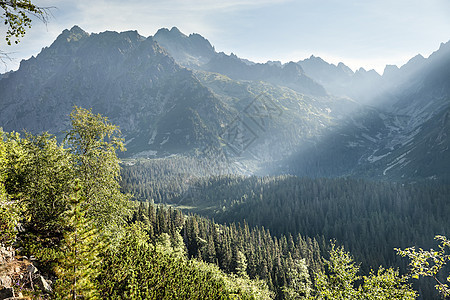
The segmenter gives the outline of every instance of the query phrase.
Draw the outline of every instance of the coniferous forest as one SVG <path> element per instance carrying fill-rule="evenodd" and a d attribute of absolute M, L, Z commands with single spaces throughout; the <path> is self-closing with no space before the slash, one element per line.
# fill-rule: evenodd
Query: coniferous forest
<path fill-rule="evenodd" d="M 441 252 L 420 250 L 408 246 L 432 247 L 435 232 L 444 232 L 449 225 L 445 206 L 449 193 L 448 186 L 429 183 L 402 184 L 348 179 L 303 179 L 292 176 L 262 177 L 247 177 L 232 175 L 187 178 L 184 172 L 167 172 L 186 163 L 156 160 L 157 168 L 152 168 L 152 162 L 140 161 L 121 165 L 115 151 L 124 150 L 119 129 L 105 118 L 83 108 L 75 107 L 71 115 L 72 128 L 62 143 L 49 134 L 34 135 L 2 132 L 1 148 L 2 204 L 1 224 L 2 259 L 6 269 L 16 266 L 9 276 L 21 290 L 20 294 L 38 297 L 47 295 L 56 299 L 79 298 L 100 299 L 371 299 L 415 299 L 419 295 L 415 288 L 425 295 L 434 293 L 428 282 L 412 285 L 411 278 L 423 275 L 445 282 L 445 270 L 441 271 L 448 259 L 448 240 L 440 236 Z M 418 269 L 408 274 L 406 255 Z M 175 185 L 178 189 L 170 190 L 174 176 L 183 184 Z M 8 251 L 17 251 L 20 256 L 7 258 Z M 444 284 L 439 286 L 442 296 L 449 291 Z"/>
<path fill-rule="evenodd" d="M 196 32 L 186 36 L 177 27 L 160 29 L 152 36 L 144 37 L 136 31 L 88 33 L 77 25 L 62 31 L 53 43 L 31 58 L 21 61 L 16 71 L 6 69 L 13 60 L 1 45 L 0 63 L 7 72 L 0 75 L 0 300 L 53 299 L 128 299 L 333 300 L 421 300 L 450 299 L 450 80 L 450 41 L 426 58 L 419 54 L 401 66 L 387 65 L 383 73 L 362 68 L 355 71 L 341 62 L 335 65 L 313 55 L 300 61 L 258 63 L 216 50 L 207 39 Z M 106 18 L 131 25 L 129 17 L 151 19 L 148 8 L 159 12 L 151 28 L 167 17 L 183 19 L 187 12 L 191 28 L 208 21 L 251 19 L 236 37 L 236 43 L 246 27 L 253 37 L 258 13 L 264 16 L 266 45 L 275 46 L 280 35 L 295 43 L 291 28 L 300 20 L 309 19 L 301 34 L 326 28 L 318 40 L 338 46 L 337 26 L 362 20 L 366 23 L 386 9 L 389 19 L 402 14 L 402 21 L 418 19 L 396 12 L 381 1 L 375 5 L 327 2 L 318 10 L 303 1 L 197 1 L 108 3 L 79 1 L 75 4 L 61 4 L 70 14 L 56 12 L 54 7 L 40 7 L 31 0 L 0 1 L 3 39 L 7 45 L 18 44 L 36 18 L 47 25 L 53 11 L 65 20 L 84 19 L 82 26 Z M 375 36 L 377 56 L 382 49 L 383 34 L 367 34 L 351 46 L 363 45 L 367 51 Z M 273 34 L 268 15 L 278 16 L 286 31 Z M 209 33 L 226 32 L 218 27 L 209 27 Z M 321 12 L 333 6 L 331 17 Z M 362 8 L 366 10 L 362 15 L 349 14 Z"/>

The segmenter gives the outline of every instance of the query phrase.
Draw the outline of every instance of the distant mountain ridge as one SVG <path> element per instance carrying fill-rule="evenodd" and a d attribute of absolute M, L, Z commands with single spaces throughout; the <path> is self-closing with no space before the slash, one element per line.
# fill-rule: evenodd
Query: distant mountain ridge
<path fill-rule="evenodd" d="M 424 179 L 450 179 L 450 172 L 447 167 L 450 163 L 448 115 L 450 111 L 450 43 L 442 44 L 440 48 L 426 59 L 419 55 L 413 58 L 405 65 L 400 68 L 388 66 L 380 80 L 373 84 L 373 88 L 379 91 L 370 95 L 375 110 L 370 114 L 355 115 L 347 125 L 330 133 L 332 137 L 329 142 L 320 144 L 320 151 L 312 151 L 307 154 L 303 153 L 295 155 L 289 165 L 295 168 L 290 171 L 300 175 L 310 175 L 325 174 L 329 176 L 349 176 L 399 180 Z M 337 153 L 348 158 L 344 161 L 335 162 L 328 159 Z M 319 172 L 315 169 L 311 172 L 311 165 L 327 166 L 327 170 Z"/>
<path fill-rule="evenodd" d="M 319 136 L 323 126 L 331 124 L 342 112 L 330 117 L 326 109 L 335 106 L 334 99 L 327 97 L 306 97 L 293 91 L 254 79 L 241 82 L 235 80 L 223 81 L 219 78 L 211 77 L 209 72 L 188 69 L 181 66 L 152 37 L 144 38 L 135 31 L 118 33 L 109 31 L 97 34 L 88 34 L 75 25 L 71 30 L 64 30 L 51 46 L 43 49 L 39 55 L 22 62 L 19 70 L 0 80 L 0 125 L 7 131 L 25 129 L 33 133 L 47 131 L 62 136 L 69 123 L 68 115 L 74 105 L 90 108 L 106 116 L 114 123 L 119 125 L 126 139 L 127 156 L 158 157 L 200 151 L 209 146 L 227 149 L 227 142 L 223 136 L 236 121 L 242 121 L 245 128 L 254 127 L 249 132 L 256 141 L 245 147 L 250 157 L 269 157 L 288 153 L 306 139 Z M 245 110 L 262 92 L 269 97 L 258 105 L 265 105 L 274 100 L 286 119 L 266 120 L 264 129 L 249 117 L 243 120 Z M 292 68 L 276 69 L 279 73 L 272 75 L 279 80 L 302 73 L 301 69 L 293 63 Z M 192 35 L 188 38 L 172 28 L 173 33 L 192 49 L 198 49 L 185 39 L 192 38 L 209 47 L 207 42 L 197 35 Z M 281 149 L 267 149 L 258 146 L 276 141 Z M 227 84 L 228 92 L 224 94 L 214 87 L 220 82 Z M 310 106 L 311 101 L 323 103 L 319 106 Z M 228 97 L 234 90 L 237 97 Z M 306 85 L 312 81 L 307 79 Z"/>
<path fill-rule="evenodd" d="M 125 136 L 128 150 L 126 156 L 141 157 L 163 157 L 173 154 L 193 155 L 212 145 L 232 158 L 250 173 L 291 173 L 303 176 L 350 176 L 400 180 L 404 178 L 450 178 L 450 171 L 441 166 L 450 164 L 448 145 L 450 98 L 450 43 L 444 44 L 428 58 L 417 55 L 402 67 L 386 66 L 383 75 L 362 68 L 354 72 L 343 63 L 334 65 L 314 56 L 301 61 L 283 64 L 279 62 L 255 63 L 232 54 L 218 53 L 208 40 L 198 34 L 185 35 L 176 28 L 159 30 L 153 37 L 143 37 L 135 31 L 88 34 L 76 25 L 71 30 L 64 30 L 51 46 L 43 49 L 39 55 L 22 62 L 19 70 L 0 76 L 0 125 L 6 131 L 26 129 L 34 134 L 46 130 L 61 136 L 69 123 L 68 114 L 75 104 L 103 114 L 120 126 Z M 248 131 L 234 133 L 239 136 L 241 151 L 232 151 L 229 140 L 231 128 Z"/>
<path fill-rule="evenodd" d="M 280 66 L 272 64 L 257 64 L 239 58 L 233 54 L 228 55 L 222 52 L 218 53 L 215 50 L 206 39 L 197 34 L 192 34 L 188 36 L 184 35 L 174 26 L 171 30 L 165 29 L 161 29 L 155 34 L 154 39 L 173 56 L 178 63 L 189 68 L 224 74 L 235 80 L 260 80 L 279 85 L 283 85 L 302 93 L 310 94 L 316 96 L 326 96 L 326 91 L 322 86 L 306 75 L 301 67 L 291 63 L 284 66 Z"/>
<path fill-rule="evenodd" d="M 98 34 L 88 34 L 76 26 L 69 30 L 65 30 L 50 47 L 44 48 L 38 56 L 22 62 L 19 69 L 0 81 L 0 115 L 1 125 L 6 131 L 26 129 L 34 134 L 44 130 L 59 134 L 67 128 L 68 114 L 74 105 L 90 108 L 107 116 L 115 123 L 119 125 L 127 138 L 127 146 L 132 154 L 143 150 L 155 152 L 159 151 L 171 153 L 207 142 L 209 135 L 216 136 L 221 120 L 227 119 L 227 111 L 208 89 L 202 86 L 191 71 L 181 67 L 151 38 L 144 38 L 134 31 L 120 33 L 114 32 L 106 32 Z M 202 126 L 204 122 L 208 123 L 208 127 Z M 195 137 L 192 132 L 199 133 Z M 184 140 L 189 135 L 189 141 Z M 221 108 L 213 109 L 216 105 Z"/>

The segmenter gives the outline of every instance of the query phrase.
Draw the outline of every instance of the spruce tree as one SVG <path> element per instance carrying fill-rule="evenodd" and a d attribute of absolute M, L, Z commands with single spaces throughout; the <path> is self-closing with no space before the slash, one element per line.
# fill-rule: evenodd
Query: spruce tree
<path fill-rule="evenodd" d="M 64 239 L 61 248 L 60 258 L 55 269 L 58 279 L 56 283 L 55 294 L 57 298 L 68 299 L 98 299 L 99 297 L 95 279 L 98 276 L 100 264 L 100 255 L 105 249 L 105 239 L 102 238 L 91 217 L 87 213 L 84 205 L 85 199 L 81 193 L 81 188 L 79 185 L 76 192 L 70 199 L 70 208 L 65 214 L 70 229 L 64 235 Z"/>

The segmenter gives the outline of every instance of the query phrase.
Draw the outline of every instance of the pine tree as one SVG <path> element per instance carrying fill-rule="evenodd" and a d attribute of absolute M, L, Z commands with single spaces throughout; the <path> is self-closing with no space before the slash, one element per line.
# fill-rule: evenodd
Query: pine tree
<path fill-rule="evenodd" d="M 311 290 L 312 290 L 311 285 L 312 285 L 306 264 L 305 259 L 292 259 L 291 255 L 289 252 L 287 261 L 288 269 L 286 273 L 287 281 L 287 285 L 282 288 L 284 295 L 286 299 L 305 299 L 310 296 Z"/>
<path fill-rule="evenodd" d="M 75 194 L 70 198 L 70 208 L 65 214 L 70 228 L 65 234 L 61 249 L 60 257 L 55 272 L 58 277 L 55 289 L 55 294 L 57 298 L 70 299 L 99 299 L 99 294 L 94 280 L 98 276 L 100 264 L 100 254 L 106 247 L 104 240 L 101 236 L 92 219 L 87 215 L 84 204 L 85 199 L 81 194 L 81 190 L 79 187 Z"/>
<path fill-rule="evenodd" d="M 237 250 L 235 254 L 236 255 L 235 260 L 236 260 L 235 265 L 236 263 L 235 272 L 238 276 L 239 276 L 243 278 L 248 278 L 247 271 L 247 260 L 243 252 L 239 250 Z"/>

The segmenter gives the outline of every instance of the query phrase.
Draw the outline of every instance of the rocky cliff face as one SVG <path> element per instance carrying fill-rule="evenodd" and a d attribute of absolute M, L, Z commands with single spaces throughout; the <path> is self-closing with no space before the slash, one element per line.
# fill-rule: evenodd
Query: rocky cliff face
<path fill-rule="evenodd" d="M 391 114 L 395 116 L 389 140 L 382 144 L 378 145 L 377 153 L 384 153 L 377 163 L 380 168 L 381 177 L 402 178 L 450 178 L 450 170 L 444 166 L 448 166 L 450 162 L 448 117 L 450 108 L 450 43 L 440 45 L 440 49 L 426 59 L 418 55 L 398 70 L 396 79 L 386 92 L 377 98 L 378 106 Z"/>
<path fill-rule="evenodd" d="M 163 28 L 157 31 L 153 38 L 161 46 L 168 51 L 173 58 L 180 64 L 192 68 L 196 68 L 209 62 L 216 54 L 214 47 L 205 38 L 198 34 L 191 34 L 188 36 L 180 32 L 178 28 L 174 27 L 170 30 Z"/>
<path fill-rule="evenodd" d="M 69 124 L 68 115 L 74 105 L 90 108 L 95 112 L 101 113 L 120 126 L 125 136 L 128 150 L 126 156 L 162 157 L 172 154 L 190 154 L 200 152 L 213 145 L 238 160 L 251 160 L 266 167 L 262 172 L 291 173 L 310 176 L 361 176 L 384 179 L 419 178 L 449 178 L 450 171 L 442 166 L 450 162 L 448 146 L 448 113 L 450 105 L 450 43 L 441 45 L 440 49 L 428 58 L 417 56 L 400 68 L 392 66 L 386 68 L 383 76 L 363 69 L 354 72 L 343 64 L 333 65 L 313 56 L 297 63 L 282 64 L 278 62 L 256 64 L 231 54 L 217 53 L 212 45 L 199 34 L 184 35 L 176 28 L 159 30 L 155 36 L 146 38 L 133 31 L 89 34 L 76 26 L 70 30 L 66 30 L 36 57 L 22 62 L 19 70 L 0 77 L 0 125 L 7 131 L 25 129 L 34 133 L 49 131 L 62 137 Z M 370 100 L 371 106 L 364 104 Z"/>
<path fill-rule="evenodd" d="M 90 108 L 106 116 L 114 123 L 119 125 L 126 138 L 127 156 L 159 157 L 179 153 L 191 153 L 211 145 L 240 156 L 246 148 L 249 156 L 272 160 L 274 155 L 279 158 L 307 140 L 318 138 L 322 130 L 344 114 L 344 109 L 337 108 L 341 102 L 348 107 L 349 101 L 328 97 L 323 88 L 305 75 L 301 67 L 293 63 L 281 67 L 268 64 L 250 64 L 233 55 L 217 54 L 209 43 L 198 35 L 185 36 L 176 29 L 157 31 L 158 43 L 151 37 L 145 39 L 136 32 L 106 32 L 98 34 L 89 34 L 76 26 L 69 30 L 65 30 L 50 47 L 46 48 L 36 57 L 22 62 L 19 70 L 0 80 L 0 125 L 7 131 L 25 129 L 34 133 L 46 131 L 62 136 L 69 124 L 68 115 L 74 105 Z M 175 50 L 174 57 L 187 53 L 193 57 L 209 57 L 208 63 L 194 71 L 180 66 L 159 43 Z M 303 90 L 316 95 L 308 96 L 298 92 Z M 238 152 L 229 147 L 241 147 Z M 216 76 L 219 70 L 226 74 Z"/>
<path fill-rule="evenodd" d="M 450 171 L 447 167 L 450 162 L 448 117 L 450 106 L 450 43 L 441 45 L 440 49 L 426 59 L 418 55 L 401 68 L 387 67 L 382 79 L 373 81 L 373 87 L 379 91 L 372 94 L 367 90 L 373 106 L 354 114 L 342 123 L 346 125 L 328 131 L 329 139 L 315 146 L 317 150 L 295 154 L 289 166 L 295 174 L 313 176 L 339 176 L 346 175 L 390 180 L 417 179 L 450 179 Z M 331 158 L 337 155 L 346 159 L 336 161 Z"/>
<path fill-rule="evenodd" d="M 226 110 L 207 88 L 203 87 L 191 72 L 181 67 L 151 38 L 144 38 L 134 31 L 120 33 L 108 32 L 97 34 L 88 34 L 76 26 L 69 30 L 65 30 L 50 47 L 43 49 L 39 55 L 21 63 L 20 69 L 0 81 L 0 115 L 1 125 L 6 131 L 25 129 L 34 133 L 45 131 L 59 134 L 66 130 L 69 122 L 68 115 L 74 105 L 90 108 L 109 117 L 112 122 L 120 126 L 127 140 L 130 153 L 145 151 L 168 153 L 184 151 L 206 141 L 208 134 L 219 128 L 220 121 L 226 117 Z M 207 109 L 217 106 L 221 109 Z M 208 127 L 202 126 L 206 122 Z"/>
<path fill-rule="evenodd" d="M 186 36 L 175 27 L 170 30 L 166 29 L 161 29 L 155 34 L 154 39 L 180 64 L 189 68 L 223 74 L 235 80 L 263 81 L 277 85 L 288 87 L 300 93 L 316 96 L 326 96 L 327 94 L 324 87 L 305 74 L 301 66 L 293 63 L 289 63 L 285 65 L 269 63 L 257 64 L 238 57 L 233 53 L 229 55 L 222 52 L 217 53 L 208 41 L 199 34 L 193 34 Z"/>
<path fill-rule="evenodd" d="M 39 264 L 32 256 L 29 260 L 27 257 L 17 255 L 16 248 L 0 246 L 0 300 L 7 299 L 29 299 L 27 298 L 22 298 L 26 295 L 36 295 L 38 290 L 40 291 L 39 298 L 47 298 L 53 290 L 52 287 L 53 282 L 46 276 L 39 271 L 35 265 Z"/>

